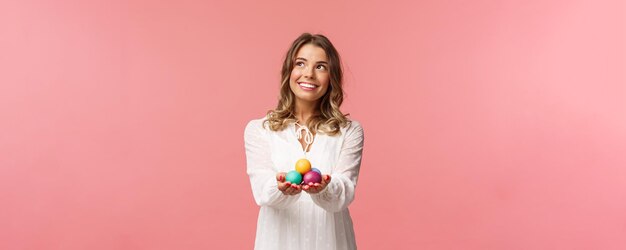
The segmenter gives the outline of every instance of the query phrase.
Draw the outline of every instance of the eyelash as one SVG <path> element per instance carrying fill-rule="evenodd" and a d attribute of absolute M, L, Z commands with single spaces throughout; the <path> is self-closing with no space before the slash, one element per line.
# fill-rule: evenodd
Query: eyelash
<path fill-rule="evenodd" d="M 295 62 L 296 66 L 300 66 L 301 63 L 304 63 L 302 62 L 296 62 L 296 64 Z M 321 66 L 325 69 L 326 69 L 326 66 L 324 65 L 320 65 L 322 64 L 318 65 L 318 67 Z"/>

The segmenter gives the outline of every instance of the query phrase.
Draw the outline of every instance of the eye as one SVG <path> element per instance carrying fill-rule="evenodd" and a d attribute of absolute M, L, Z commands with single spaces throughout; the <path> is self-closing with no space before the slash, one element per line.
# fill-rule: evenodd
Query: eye
<path fill-rule="evenodd" d="M 316 67 L 319 69 L 326 69 L 328 68 L 324 65 L 321 64 Z"/>
<path fill-rule="evenodd" d="M 301 61 L 299 61 L 294 64 L 297 66 L 302 66 L 305 64 Z"/>

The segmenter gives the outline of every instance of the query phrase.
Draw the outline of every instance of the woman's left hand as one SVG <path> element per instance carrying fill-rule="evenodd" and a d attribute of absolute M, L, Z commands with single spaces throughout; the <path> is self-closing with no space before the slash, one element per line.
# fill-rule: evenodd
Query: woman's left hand
<path fill-rule="evenodd" d="M 323 174 L 321 183 L 309 183 L 303 184 L 302 189 L 304 191 L 310 194 L 315 194 L 321 192 L 327 185 L 331 180 L 331 176 L 329 175 L 324 175 Z"/>

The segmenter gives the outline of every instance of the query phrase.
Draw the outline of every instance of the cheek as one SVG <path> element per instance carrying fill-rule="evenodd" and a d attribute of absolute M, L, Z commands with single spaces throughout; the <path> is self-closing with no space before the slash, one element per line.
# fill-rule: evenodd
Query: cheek
<path fill-rule="evenodd" d="M 297 84 L 296 82 L 300 75 L 297 70 L 293 69 L 290 75 L 289 81 L 289 85 L 293 92 L 294 91 L 296 90 L 293 88 L 297 88 Z"/>
<path fill-rule="evenodd" d="M 329 75 L 326 75 L 323 79 L 319 79 L 323 81 L 323 83 L 322 84 L 326 87 L 324 88 L 329 88 L 330 86 L 330 79 Z"/>
<path fill-rule="evenodd" d="M 301 75 L 300 71 L 294 68 L 291 72 L 290 76 L 291 78 L 291 80 L 295 80 L 301 76 Z"/>

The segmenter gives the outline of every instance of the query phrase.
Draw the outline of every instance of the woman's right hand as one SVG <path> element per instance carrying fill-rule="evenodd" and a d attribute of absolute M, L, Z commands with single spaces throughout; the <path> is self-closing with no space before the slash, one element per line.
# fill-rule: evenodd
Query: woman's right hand
<path fill-rule="evenodd" d="M 286 177 L 286 173 L 282 172 L 280 172 L 276 175 L 276 179 L 278 184 L 278 188 L 283 194 L 288 195 L 295 195 L 299 194 L 302 190 L 300 186 L 300 185 L 293 184 L 287 181 L 286 180 L 285 175 Z"/>

